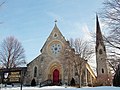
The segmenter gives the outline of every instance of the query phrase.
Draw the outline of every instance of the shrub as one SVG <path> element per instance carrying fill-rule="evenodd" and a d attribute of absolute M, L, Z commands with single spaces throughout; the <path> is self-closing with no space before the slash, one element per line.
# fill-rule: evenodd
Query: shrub
<path fill-rule="evenodd" d="M 31 82 L 31 86 L 36 86 L 36 82 L 34 78 L 33 78 Z"/>

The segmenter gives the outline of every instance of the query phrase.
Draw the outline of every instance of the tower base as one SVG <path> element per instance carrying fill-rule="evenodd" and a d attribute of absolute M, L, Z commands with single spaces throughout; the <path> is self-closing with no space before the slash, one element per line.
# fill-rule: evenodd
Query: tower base
<path fill-rule="evenodd" d="M 96 82 L 94 85 L 97 86 L 111 86 L 112 85 L 112 81 L 111 77 L 110 77 L 106 75 L 101 75 L 97 77 Z"/>

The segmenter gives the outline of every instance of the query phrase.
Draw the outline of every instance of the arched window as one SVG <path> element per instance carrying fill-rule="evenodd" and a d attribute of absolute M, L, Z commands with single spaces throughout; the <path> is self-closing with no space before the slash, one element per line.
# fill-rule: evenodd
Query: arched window
<path fill-rule="evenodd" d="M 35 65 L 34 70 L 34 77 L 38 76 L 37 75 L 37 67 Z"/>
<path fill-rule="evenodd" d="M 104 73 L 104 69 L 102 67 L 102 73 Z"/>

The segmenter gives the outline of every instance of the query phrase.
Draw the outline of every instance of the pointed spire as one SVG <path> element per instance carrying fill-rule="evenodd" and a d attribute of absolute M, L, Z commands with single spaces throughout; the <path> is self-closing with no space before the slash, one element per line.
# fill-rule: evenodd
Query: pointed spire
<path fill-rule="evenodd" d="M 58 20 L 55 20 L 55 25 L 57 21 Z"/>
<path fill-rule="evenodd" d="M 56 27 L 58 29 L 56 22 L 57 24 L 57 20 L 53 21 L 55 22 L 54 30 Z"/>
<path fill-rule="evenodd" d="M 53 35 L 56 34 L 59 36 L 63 36 L 59 29 L 59 27 L 58 29 L 56 22 L 57 24 L 57 20 L 53 21 L 55 22 L 55 25 L 49 37 L 55 36 Z"/>
<path fill-rule="evenodd" d="M 97 13 L 96 16 L 96 46 L 101 43 L 101 45 L 105 45 L 103 43 L 103 37 L 101 31 L 99 22 Z"/>

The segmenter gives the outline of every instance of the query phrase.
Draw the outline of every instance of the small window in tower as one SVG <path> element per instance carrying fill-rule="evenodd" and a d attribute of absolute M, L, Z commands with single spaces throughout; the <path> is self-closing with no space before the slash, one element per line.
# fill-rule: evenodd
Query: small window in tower
<path fill-rule="evenodd" d="M 99 54 L 102 54 L 102 49 L 100 49 L 99 52 Z"/>
<path fill-rule="evenodd" d="M 104 69 L 102 67 L 102 73 L 104 73 Z"/>

